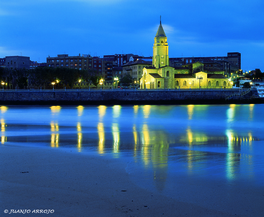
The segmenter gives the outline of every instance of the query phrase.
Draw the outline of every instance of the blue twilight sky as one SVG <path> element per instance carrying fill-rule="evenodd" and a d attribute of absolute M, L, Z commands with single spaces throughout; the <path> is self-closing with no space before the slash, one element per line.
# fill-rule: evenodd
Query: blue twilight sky
<path fill-rule="evenodd" d="M 160 14 L 162 18 L 162 23 L 168 39 L 170 57 L 226 56 L 228 52 L 242 52 L 242 70 L 249 70 L 259 68 L 264 71 L 264 24 L 263 20 L 264 0 L 144 0 L 0 0 L 0 57 L 11 55 L 20 55 L 29 56 L 33 61 L 45 62 L 47 56 L 55 56 L 66 53 L 70 55 L 89 54 L 93 56 L 102 56 L 108 54 L 115 54 L 130 53 L 147 56 L 151 56 L 154 39 L 159 24 Z"/>

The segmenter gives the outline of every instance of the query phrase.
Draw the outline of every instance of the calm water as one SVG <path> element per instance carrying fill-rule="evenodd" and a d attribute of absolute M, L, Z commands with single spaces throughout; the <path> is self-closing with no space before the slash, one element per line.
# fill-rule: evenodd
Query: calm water
<path fill-rule="evenodd" d="M 77 152 L 97 154 L 127 162 L 127 170 L 132 180 L 139 186 L 153 190 L 180 200 L 196 203 L 203 206 L 229 210 L 231 202 L 235 200 L 242 207 L 249 212 L 258 211 L 258 213 L 264 212 L 263 208 L 254 203 L 248 201 L 248 197 L 253 197 L 257 201 L 264 202 L 264 105 L 260 104 L 242 105 L 233 105 L 195 105 L 173 106 L 152 106 L 148 105 L 142 106 L 56 106 L 1 106 L 1 142 L 2 146 L 11 144 L 33 146 L 45 146 L 49 148 L 54 148 L 73 150 Z"/>

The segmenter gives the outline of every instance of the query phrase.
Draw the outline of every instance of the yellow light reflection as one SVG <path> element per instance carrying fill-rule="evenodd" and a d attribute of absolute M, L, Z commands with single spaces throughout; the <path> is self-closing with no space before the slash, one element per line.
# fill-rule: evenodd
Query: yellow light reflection
<path fill-rule="evenodd" d="M 139 106 L 137 105 L 135 105 L 133 106 L 134 112 L 135 115 L 139 113 L 138 112 Z"/>
<path fill-rule="evenodd" d="M 82 146 L 82 131 L 81 133 L 82 129 L 81 124 L 79 121 L 77 124 L 77 133 L 78 131 L 77 135 L 78 139 L 77 137 L 77 147 L 79 152 L 81 152 Z"/>
<path fill-rule="evenodd" d="M 188 119 L 191 120 L 193 115 L 194 105 L 189 105 L 187 106 L 188 112 Z"/>
<path fill-rule="evenodd" d="M 113 142 L 114 142 L 113 145 L 113 151 L 114 153 L 118 153 L 119 151 L 120 135 L 119 127 L 117 123 L 113 123 L 112 126 Z"/>
<path fill-rule="evenodd" d="M 9 107 L 4 106 L 0 106 L 1 112 L 2 114 L 6 112 L 8 108 Z"/>
<path fill-rule="evenodd" d="M 143 161 L 146 167 L 148 166 L 150 162 L 149 151 L 150 137 L 149 133 L 148 126 L 147 124 L 144 124 L 142 128 L 142 134 L 143 132 L 142 140 L 143 148 L 142 146 Z"/>
<path fill-rule="evenodd" d="M 102 119 L 103 118 L 106 112 L 107 107 L 102 105 L 100 105 L 99 107 L 98 105 L 98 109 L 99 117 Z"/>
<path fill-rule="evenodd" d="M 5 132 L 6 128 L 5 130 L 6 125 L 4 119 L 1 119 L 1 132 Z"/>
<path fill-rule="evenodd" d="M 143 110 L 144 118 L 148 119 L 147 118 L 149 117 L 151 109 L 151 106 L 149 105 L 145 105 L 143 106 Z"/>
<path fill-rule="evenodd" d="M 193 134 L 190 128 L 188 128 L 187 131 L 187 140 L 189 143 L 189 145 L 192 145 L 193 139 Z"/>
<path fill-rule="evenodd" d="M 5 135 L 6 127 L 5 120 L 3 119 L 1 119 L 1 134 L 2 132 L 1 139 L 1 144 L 3 144 L 7 141 L 7 137 Z"/>
<path fill-rule="evenodd" d="M 114 118 L 118 118 L 119 117 L 121 113 L 121 108 L 123 108 L 119 105 L 115 105 L 114 107 L 113 105 L 113 116 Z"/>
<path fill-rule="evenodd" d="M 101 154 L 105 153 L 104 152 L 105 136 L 104 131 L 104 127 L 103 123 L 98 123 L 97 129 L 98 131 L 98 135 L 99 139 L 98 144 L 98 152 Z"/>
<path fill-rule="evenodd" d="M 249 120 L 252 120 L 254 115 L 254 111 L 253 113 L 255 104 L 249 104 Z"/>
<path fill-rule="evenodd" d="M 59 127 L 58 123 L 54 123 L 53 120 L 50 124 L 51 128 L 51 131 L 54 132 L 59 131 Z"/>
<path fill-rule="evenodd" d="M 56 147 L 57 149 L 59 146 L 59 134 L 57 133 L 58 134 L 52 133 L 51 136 L 51 147 L 54 148 Z"/>
<path fill-rule="evenodd" d="M 82 116 L 84 108 L 83 106 L 79 105 L 77 108 L 78 112 L 78 116 Z"/>
<path fill-rule="evenodd" d="M 51 106 L 50 108 L 52 113 L 55 114 L 60 112 L 61 108 L 61 106 Z"/>
<path fill-rule="evenodd" d="M 136 153 L 138 142 L 138 136 L 136 128 L 136 125 L 133 125 L 133 129 L 134 143 L 134 155 Z"/>
<path fill-rule="evenodd" d="M 236 105 L 234 104 L 230 104 L 230 107 L 227 111 L 227 121 L 230 122 L 234 121 L 235 113 L 235 109 Z"/>
<path fill-rule="evenodd" d="M 3 135 L 1 137 L 1 144 L 3 144 L 7 141 L 7 137 Z"/>
<path fill-rule="evenodd" d="M 78 133 L 77 136 L 78 136 L 77 143 L 77 147 L 79 152 L 81 152 L 82 146 L 82 133 Z"/>
<path fill-rule="evenodd" d="M 54 148 L 54 147 L 58 148 L 59 146 L 59 135 L 58 130 L 59 132 L 59 127 L 58 123 L 54 123 L 53 120 L 50 124 L 51 128 L 51 132 L 58 132 L 56 133 L 52 133 L 51 136 L 51 147 Z"/>

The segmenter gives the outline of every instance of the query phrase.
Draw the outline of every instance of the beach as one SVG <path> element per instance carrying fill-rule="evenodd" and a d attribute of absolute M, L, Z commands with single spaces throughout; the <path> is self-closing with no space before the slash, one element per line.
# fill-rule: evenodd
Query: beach
<path fill-rule="evenodd" d="M 198 206 L 194 204 L 182 202 L 155 192 L 148 191 L 137 186 L 129 179 L 129 174 L 126 173 L 126 164 L 117 159 L 110 159 L 100 156 L 90 155 L 78 153 L 72 153 L 68 151 L 55 149 L 34 147 L 12 146 L 2 146 L 0 151 L 1 161 L 1 165 L 0 169 L 1 179 L 1 216 L 8 216 L 12 215 L 19 216 L 40 216 L 35 210 L 54 210 L 47 215 L 52 216 L 159 216 L 238 216 L 223 212 Z M 10 213 L 12 209 L 16 212 L 25 209 L 30 210 L 31 213 L 24 214 L 14 213 Z M 6 209 L 9 213 L 5 214 Z"/>

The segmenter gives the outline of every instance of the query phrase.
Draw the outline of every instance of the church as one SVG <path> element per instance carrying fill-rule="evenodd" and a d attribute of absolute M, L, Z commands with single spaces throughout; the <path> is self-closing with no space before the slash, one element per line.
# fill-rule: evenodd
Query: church
<path fill-rule="evenodd" d="M 199 62 L 192 63 L 178 67 L 172 67 L 169 65 L 168 44 L 166 35 L 160 20 L 160 24 L 154 40 L 152 66 L 146 67 L 143 70 L 142 77 L 140 80 L 140 89 L 176 89 L 209 88 L 232 88 L 233 83 L 229 77 L 229 75 L 224 73 L 224 71 L 204 71 L 204 64 Z"/>

